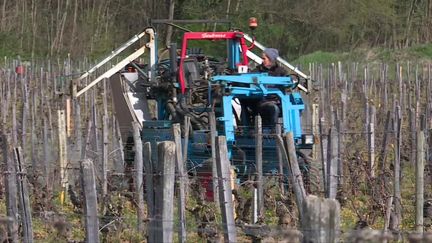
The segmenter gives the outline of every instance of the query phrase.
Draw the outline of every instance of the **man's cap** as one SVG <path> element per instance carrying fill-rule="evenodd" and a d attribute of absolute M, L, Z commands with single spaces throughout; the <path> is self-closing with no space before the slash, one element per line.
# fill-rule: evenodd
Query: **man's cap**
<path fill-rule="evenodd" d="M 267 48 L 264 50 L 264 54 L 271 60 L 269 61 L 275 62 L 277 58 L 278 56 L 279 58 L 279 53 L 277 49 L 273 48 Z"/>

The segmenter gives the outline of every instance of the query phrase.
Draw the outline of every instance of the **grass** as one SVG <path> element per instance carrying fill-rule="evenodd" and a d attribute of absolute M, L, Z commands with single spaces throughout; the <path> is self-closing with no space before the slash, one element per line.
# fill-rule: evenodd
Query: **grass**
<path fill-rule="evenodd" d="M 330 63 L 339 61 L 342 59 L 343 53 L 337 53 L 329 52 L 317 51 L 312 53 L 304 55 L 293 61 L 295 63 L 296 63 L 304 65 L 310 63 Z"/>
<path fill-rule="evenodd" d="M 430 44 L 418 45 L 419 46 L 414 46 L 408 49 L 410 52 L 416 55 L 418 55 L 419 58 L 428 59 L 432 59 L 432 43 L 428 43 Z"/>
<path fill-rule="evenodd" d="M 2 57 L 6 56 L 11 57 L 15 57 L 21 54 L 18 50 L 19 50 L 19 46 L 18 48 L 17 43 L 19 43 L 18 39 L 13 36 L 5 34 L 6 33 L 0 33 L 0 43 L 2 43 L 2 45 L 0 45 L 0 56 Z"/>
<path fill-rule="evenodd" d="M 318 51 L 303 55 L 291 62 L 304 67 L 307 67 L 309 63 L 329 64 L 338 62 L 339 61 L 345 62 L 376 63 L 391 63 L 411 61 L 432 61 L 432 45 L 430 42 L 429 44 L 415 45 L 411 47 L 403 49 L 378 48 L 361 48 L 346 52 L 332 52 Z"/>

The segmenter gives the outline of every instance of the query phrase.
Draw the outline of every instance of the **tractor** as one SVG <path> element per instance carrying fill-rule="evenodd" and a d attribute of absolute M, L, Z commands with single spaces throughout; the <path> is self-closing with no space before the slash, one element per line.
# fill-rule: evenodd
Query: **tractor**
<path fill-rule="evenodd" d="M 126 150 L 126 158 L 133 162 L 131 131 L 131 121 L 139 122 L 143 141 L 155 144 L 159 141 L 173 140 L 170 127 L 175 123 L 182 123 L 183 137 L 188 137 L 187 156 L 187 169 L 190 174 L 202 173 L 211 175 L 211 122 L 214 115 L 216 135 L 226 136 L 229 158 L 236 171 L 239 181 L 247 179 L 256 172 L 255 163 L 255 137 L 254 118 L 258 115 L 253 106 L 258 102 L 269 97 L 277 101 L 274 104 L 280 109 L 279 123 L 275 124 L 262 123 L 263 141 L 263 173 L 278 174 L 279 167 L 276 155 L 277 148 L 274 138 L 276 127 L 280 126 L 283 133 L 293 132 L 296 147 L 298 151 L 311 149 L 314 141 L 313 136 L 302 132 L 301 114 L 305 107 L 301 92 L 308 93 L 309 77 L 280 57 L 277 61 L 292 72 L 290 76 L 276 77 L 254 71 L 253 65 L 261 64 L 262 60 L 252 49 L 262 50 L 266 48 L 251 36 L 238 30 L 231 30 L 224 32 L 184 32 L 179 50 L 176 43 L 169 45 L 169 58 L 162 59 L 158 54 L 157 35 L 154 27 L 149 27 L 129 40 L 73 82 L 72 94 L 76 98 L 104 79 L 110 79 L 116 116 L 121 128 L 123 141 L 127 141 Z M 146 43 L 83 88 L 80 82 L 139 40 Z M 218 48 L 226 51 L 218 56 L 207 55 L 197 45 L 204 43 L 219 43 Z M 142 63 L 139 59 L 147 51 L 148 62 Z M 174 20 L 166 22 L 173 24 Z"/>

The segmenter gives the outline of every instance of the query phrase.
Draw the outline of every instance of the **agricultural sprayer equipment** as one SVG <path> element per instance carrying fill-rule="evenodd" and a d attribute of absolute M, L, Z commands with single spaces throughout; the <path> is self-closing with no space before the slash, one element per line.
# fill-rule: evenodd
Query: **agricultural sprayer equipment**
<path fill-rule="evenodd" d="M 103 79 L 110 79 L 116 116 L 122 130 L 123 141 L 130 141 L 131 124 L 134 120 L 140 124 L 142 139 L 153 143 L 173 139 L 170 130 L 173 123 L 181 123 L 189 140 L 187 152 L 187 168 L 190 173 L 208 172 L 211 155 L 210 142 L 211 118 L 214 113 L 216 134 L 226 136 L 229 157 L 240 179 L 255 173 L 255 136 L 254 117 L 261 114 L 253 107 L 262 100 L 271 99 L 275 108 L 279 110 L 279 123 L 267 123 L 264 116 L 262 125 L 263 143 L 263 173 L 277 173 L 279 167 L 275 156 L 277 148 L 273 136 L 279 124 L 283 132 L 293 132 L 296 150 L 310 149 L 313 143 L 313 136 L 302 133 L 301 115 L 305 105 L 300 91 L 307 92 L 308 77 L 296 68 L 281 58 L 276 59 L 281 65 L 291 70 L 292 75 L 280 77 L 271 76 L 267 73 L 255 72 L 252 66 L 261 63 L 262 59 L 252 51 L 251 46 L 259 51 L 266 48 L 253 38 L 242 31 L 233 30 L 222 32 L 184 32 L 179 50 L 176 43 L 171 44 L 165 53 L 166 59 L 158 53 L 156 28 L 147 28 L 141 33 L 136 35 L 74 81 L 72 94 L 76 99 Z M 85 86 L 81 81 L 122 53 L 136 42 L 145 43 L 131 54 L 110 68 L 104 73 Z M 209 44 L 216 45 L 217 55 L 204 53 L 199 46 L 205 44 L 207 48 Z M 184 120 L 189 120 L 191 125 L 185 124 Z M 148 61 L 143 62 L 144 56 Z"/>

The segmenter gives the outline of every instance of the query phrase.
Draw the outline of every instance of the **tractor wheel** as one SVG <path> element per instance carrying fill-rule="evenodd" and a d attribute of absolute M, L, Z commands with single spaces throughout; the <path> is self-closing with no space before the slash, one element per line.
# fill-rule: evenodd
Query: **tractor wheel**
<path fill-rule="evenodd" d="M 320 163 L 309 156 L 304 154 L 305 153 L 298 152 L 299 156 L 299 161 L 301 164 L 302 172 L 306 189 L 309 194 L 318 195 L 322 194 L 324 186 L 323 187 L 322 172 L 321 163 Z"/>

